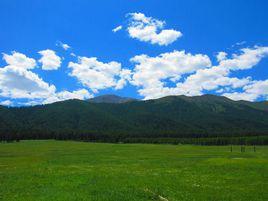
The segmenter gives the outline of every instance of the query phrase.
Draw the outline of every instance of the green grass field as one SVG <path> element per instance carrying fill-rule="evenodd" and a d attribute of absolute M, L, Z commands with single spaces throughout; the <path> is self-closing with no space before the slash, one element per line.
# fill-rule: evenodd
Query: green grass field
<path fill-rule="evenodd" d="M 234 147 L 234 152 L 230 153 L 230 148 L 226 146 L 219 147 L 213 146 L 156 145 L 144 144 L 113 144 L 91 143 L 64 141 L 24 141 L 10 144 L 0 143 L 0 200 L 9 201 L 81 201 L 85 200 L 96 201 L 146 201 L 150 200 L 175 201 L 208 201 L 247 201 L 268 200 L 268 146 L 258 147 L 255 154 L 252 147 L 247 147 L 245 153 L 240 153 L 240 147 Z"/>

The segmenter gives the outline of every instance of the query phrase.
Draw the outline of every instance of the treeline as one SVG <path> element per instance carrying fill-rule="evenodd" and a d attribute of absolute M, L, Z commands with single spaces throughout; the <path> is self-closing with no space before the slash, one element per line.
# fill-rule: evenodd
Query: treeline
<path fill-rule="evenodd" d="M 220 146 L 227 145 L 268 145 L 268 136 L 247 136 L 243 137 L 223 137 L 203 138 L 130 138 L 122 139 L 122 143 L 143 143 L 164 144 L 175 144 L 175 145 L 179 144 L 183 144 L 204 145 L 216 145 Z"/>
<path fill-rule="evenodd" d="M 85 101 L 75 100 L 71 100 L 45 105 L 30 107 L 18 107 L 10 108 L 0 106 L 0 141 L 12 141 L 32 139 L 81 140 L 79 141 L 138 143 L 156 143 L 221 145 L 230 144 L 244 144 L 248 143 L 257 144 L 267 144 L 266 137 L 254 137 L 257 136 L 268 136 L 268 105 L 265 103 L 260 105 L 256 103 L 235 102 L 222 97 L 211 96 L 189 97 L 166 97 L 161 99 L 144 101 L 135 101 L 119 104 L 97 103 L 92 103 Z"/>
<path fill-rule="evenodd" d="M 44 139 L 67 140 L 71 140 L 89 142 L 93 142 L 116 143 L 139 143 L 162 144 L 172 144 L 176 145 L 181 144 L 204 145 L 209 145 L 207 146 L 214 145 L 220 146 L 229 145 L 268 145 L 268 136 L 253 136 L 231 137 L 207 137 L 185 138 L 155 138 L 141 137 L 137 138 L 135 137 L 131 138 L 118 135 L 117 136 L 105 135 L 64 135 L 59 133 L 58 135 L 48 137 L 47 135 L 39 135 L 34 137 L 28 138 L 22 138 L 18 135 L 0 135 L 0 141 L 5 142 L 13 142 L 22 140 L 35 139 Z"/>

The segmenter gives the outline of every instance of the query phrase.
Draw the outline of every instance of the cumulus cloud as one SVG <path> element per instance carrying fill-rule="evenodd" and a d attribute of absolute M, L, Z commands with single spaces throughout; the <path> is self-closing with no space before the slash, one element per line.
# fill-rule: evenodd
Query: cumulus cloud
<path fill-rule="evenodd" d="M 54 85 L 50 85 L 42 80 L 38 75 L 30 71 L 12 66 L 7 66 L 3 68 L 0 68 L 0 91 L 1 89 L 0 95 L 5 97 L 16 98 L 30 98 L 28 99 L 37 98 L 44 98 L 48 96 L 55 91 L 55 87 Z"/>
<path fill-rule="evenodd" d="M 242 100 L 253 101 L 257 99 L 257 98 L 256 94 L 251 94 L 243 92 L 233 92 L 231 93 L 223 93 L 222 95 L 233 100 L 237 100 L 235 101 Z"/>
<path fill-rule="evenodd" d="M 137 55 L 130 60 L 136 64 L 134 70 L 131 83 L 142 88 L 139 91 L 141 96 L 145 96 L 146 99 L 152 98 L 156 98 L 164 96 L 170 93 L 164 88 L 165 82 L 164 80 L 175 82 L 179 80 L 181 75 L 192 73 L 199 69 L 205 68 L 211 66 L 211 62 L 208 56 L 200 54 L 193 55 L 184 51 L 172 51 L 174 52 L 165 53 L 155 57 L 150 57 L 146 55 Z"/>
<path fill-rule="evenodd" d="M 120 25 L 118 26 L 113 29 L 112 28 L 112 32 L 116 33 L 117 32 L 121 30 L 123 28 L 122 25 Z"/>
<path fill-rule="evenodd" d="M 193 75 L 188 76 L 185 82 L 176 84 L 178 89 L 183 89 L 180 93 L 188 95 L 202 95 L 204 90 L 215 90 L 220 87 L 224 87 L 229 86 L 234 89 L 243 87 L 248 85 L 253 82 L 251 77 L 239 78 L 234 77 L 230 77 L 231 72 L 233 71 L 250 69 L 259 63 L 262 58 L 268 55 L 268 47 L 255 47 L 253 48 L 248 48 L 242 49 L 240 54 L 233 54 L 232 58 L 228 59 L 224 53 L 224 57 L 219 60 L 219 64 L 210 68 L 197 70 Z"/>
<path fill-rule="evenodd" d="M 56 46 L 62 47 L 64 50 L 67 50 L 71 48 L 71 46 L 67 44 L 60 41 L 59 40 L 56 44 Z"/>
<path fill-rule="evenodd" d="M 225 52 L 218 52 L 217 57 L 216 55 L 217 59 L 218 63 L 219 62 L 225 59 L 226 59 L 227 55 L 227 53 Z"/>
<path fill-rule="evenodd" d="M 40 52 L 38 53 L 42 55 L 41 59 L 39 59 L 39 62 L 42 63 L 42 69 L 45 70 L 56 70 L 60 67 L 61 63 L 61 59 L 60 57 L 56 55 L 56 53 L 52 50 L 47 49 L 47 50 L 38 51 Z"/>
<path fill-rule="evenodd" d="M 268 47 L 257 47 L 252 48 L 247 48 L 241 49 L 240 54 L 232 54 L 232 58 L 228 59 L 226 53 L 222 52 L 218 53 L 218 58 L 219 64 L 209 69 L 201 70 L 198 71 L 193 75 L 187 78 L 186 82 L 192 82 L 201 83 L 204 89 L 213 89 L 219 86 L 233 85 L 233 88 L 238 88 L 243 86 L 251 82 L 250 77 L 245 78 L 241 79 L 235 78 L 230 78 L 229 76 L 232 71 L 243 70 L 249 69 L 257 65 L 260 61 L 264 57 L 268 56 Z"/>
<path fill-rule="evenodd" d="M 122 69 L 119 74 L 119 78 L 115 86 L 115 89 L 118 90 L 123 88 L 127 83 L 127 82 L 131 80 L 131 76 L 132 74 L 131 70 L 127 69 Z"/>
<path fill-rule="evenodd" d="M 41 99 L 36 99 L 38 100 L 29 100 L 26 102 L 17 102 L 17 105 L 24 106 L 30 106 L 41 105 L 42 103 Z"/>
<path fill-rule="evenodd" d="M 24 69 L 32 69 L 36 67 L 36 62 L 33 58 L 29 58 L 24 55 L 24 54 L 14 51 L 13 50 L 12 55 L 9 55 L 4 53 L 3 55 L 3 59 L 8 65 L 13 66 Z"/>
<path fill-rule="evenodd" d="M 264 80 L 262 81 L 254 81 L 251 83 L 243 87 L 243 92 L 224 93 L 223 95 L 234 100 L 243 100 L 254 101 L 260 98 L 268 99 L 268 80 Z"/>
<path fill-rule="evenodd" d="M 54 94 L 54 96 L 52 96 L 46 99 L 41 103 L 46 104 L 47 104 L 56 102 L 61 101 L 72 99 L 76 99 L 83 100 L 88 99 L 93 97 L 94 96 L 87 91 L 89 90 L 83 89 L 79 89 L 81 90 L 76 90 L 71 92 L 69 91 L 62 91 Z"/>
<path fill-rule="evenodd" d="M 0 68 L 0 96 L 3 97 L 13 99 L 28 99 L 28 102 L 18 102 L 18 104 L 29 105 L 44 104 L 71 99 L 78 99 L 85 100 L 94 96 L 85 89 L 81 89 L 70 92 L 66 90 L 64 91 L 56 92 L 56 87 L 45 82 L 36 74 L 29 70 L 35 68 L 36 63 L 34 59 L 28 57 L 20 53 L 14 52 L 12 55 L 3 54 L 3 59 L 7 62 L 7 66 Z M 101 89 L 112 87 L 116 89 L 120 89 L 124 87 L 131 76 L 131 71 L 127 69 L 122 69 L 120 63 L 112 61 L 113 62 L 105 63 L 101 62 L 94 58 L 79 57 L 79 63 L 74 63 L 70 62 L 69 66 L 72 70 L 72 76 L 76 76 L 84 85 L 89 87 L 95 92 Z M 42 51 L 41 54 L 47 55 L 47 51 Z M 8 104 L 7 100 L 6 102 L 2 102 L 2 104 Z"/>
<path fill-rule="evenodd" d="M 258 64 L 262 58 L 268 56 L 268 47 L 262 47 L 256 46 L 252 48 L 245 48 L 241 49 L 240 54 L 233 54 L 231 59 L 227 59 L 227 58 L 221 60 L 219 64 L 219 67 L 224 68 L 230 70 L 244 70 L 249 69 Z"/>
<path fill-rule="evenodd" d="M 103 89 L 112 88 L 116 90 L 124 88 L 128 82 L 137 87 L 138 93 L 146 99 L 150 99 L 157 98 L 169 95 L 186 95 L 190 96 L 199 95 L 210 92 L 225 96 L 235 100 L 247 100 L 252 101 L 260 99 L 268 99 L 268 80 L 255 80 L 251 77 L 239 77 L 233 76 L 233 72 L 251 69 L 255 66 L 264 58 L 268 56 L 268 47 L 255 46 L 251 48 L 243 48 L 234 54 L 228 54 L 222 51 L 216 55 L 217 61 L 213 66 L 209 56 L 202 54 L 196 54 L 188 53 L 183 50 L 163 53 L 154 57 L 143 54 L 135 56 L 129 60 L 134 64 L 133 70 L 122 68 L 121 63 L 115 61 L 107 62 L 103 62 L 94 57 L 78 57 L 78 62 L 69 62 L 68 67 L 70 71 L 69 75 L 76 78 L 86 88 L 73 91 L 57 91 L 55 86 L 46 82 L 31 70 L 36 68 L 36 60 L 21 53 L 13 52 L 9 55 L 4 53 L 2 58 L 6 61 L 7 65 L 0 68 L 0 97 L 15 99 L 28 99 L 27 105 L 44 104 L 71 99 L 79 99 L 84 100 L 94 96 L 88 90 L 89 88 L 94 94 Z M 56 69 L 61 65 L 61 59 L 51 50 L 44 50 L 39 52 L 43 56 L 39 61 L 43 64 L 42 69 Z M 144 23 L 150 22 L 151 18 L 144 17 L 143 15 L 137 15 L 137 19 Z M 13 105 L 12 100 L 0 102 L 3 105 Z"/>
<path fill-rule="evenodd" d="M 202 69 L 197 71 L 193 74 L 187 77 L 185 81 L 181 83 L 177 83 L 176 90 L 174 90 L 180 93 L 180 94 L 189 95 L 202 95 L 204 91 L 209 91 L 216 90 L 220 87 L 224 87 L 229 86 L 233 88 L 239 88 L 249 83 L 251 79 L 250 77 L 240 79 L 235 77 L 228 77 L 229 73 L 230 72 L 225 69 L 220 68 L 216 66 L 211 67 L 213 68 Z"/>
<path fill-rule="evenodd" d="M 11 98 L 26 98 L 30 99 L 37 98 L 44 98 L 49 96 L 49 95 L 54 93 L 55 89 L 55 85 L 50 85 L 42 80 L 38 75 L 28 70 L 35 67 L 34 65 L 35 63 L 33 59 L 29 58 L 24 55 L 20 53 L 13 53 L 13 56 L 4 54 L 4 58 L 8 65 L 4 67 L 0 68 L 0 96 Z"/>
<path fill-rule="evenodd" d="M 81 89 L 70 92 L 66 90 L 55 93 L 48 97 L 44 99 L 36 99 L 25 102 L 19 102 L 18 105 L 22 105 L 31 106 L 38 105 L 49 104 L 57 102 L 62 101 L 73 99 L 83 100 L 88 99 L 93 97 L 93 95 L 89 93 L 86 89 Z"/>
<path fill-rule="evenodd" d="M 227 58 L 227 54 L 223 51 L 217 55 L 218 61 L 218 65 L 212 66 L 208 56 L 200 54 L 195 55 L 187 54 L 183 51 L 176 51 L 169 53 L 162 54 L 156 57 L 150 57 L 146 55 L 137 55 L 130 60 L 136 63 L 133 74 L 131 83 L 139 87 L 138 93 L 146 99 L 158 98 L 169 95 L 186 95 L 190 96 L 197 95 L 201 95 L 207 91 L 213 91 L 215 90 L 231 98 L 236 99 L 241 95 L 241 99 L 254 100 L 261 96 L 255 94 L 264 94 L 265 83 L 259 84 L 250 77 L 239 78 L 235 77 L 230 77 L 233 71 L 250 69 L 259 63 L 263 57 L 268 56 L 268 47 L 257 47 L 241 49 L 240 54 L 233 54 L 231 58 Z M 245 93 L 226 93 L 226 88 L 235 89 L 240 88 L 245 90 Z M 169 87 L 165 82 L 172 83 L 173 87 Z M 251 91 L 263 88 L 258 93 Z M 250 91 L 249 88 L 253 88 Z M 253 98 L 248 98 L 249 96 Z"/>
<path fill-rule="evenodd" d="M 128 78 L 127 74 L 131 72 L 130 71 L 126 71 L 121 68 L 121 63 L 116 62 L 114 61 L 106 63 L 104 63 L 100 61 L 98 61 L 96 57 L 79 57 L 77 63 L 71 62 L 70 61 L 68 67 L 72 70 L 70 74 L 68 75 L 75 77 L 85 86 L 89 88 L 94 92 L 97 93 L 98 91 L 99 90 L 108 88 L 112 87 L 121 88 L 126 84 L 125 80 Z M 120 84 L 117 83 L 120 82 Z"/>
<path fill-rule="evenodd" d="M 13 105 L 13 102 L 9 100 L 4 100 L 6 101 L 2 101 L 1 100 L 0 105 L 6 106 L 10 106 Z"/>
<path fill-rule="evenodd" d="M 133 38 L 137 39 L 144 42 L 149 42 L 152 44 L 164 45 L 168 45 L 172 43 L 182 36 L 182 32 L 172 29 L 164 29 L 165 23 L 164 21 L 160 21 L 160 20 L 145 16 L 143 13 L 130 13 L 127 15 L 129 18 L 129 25 L 127 29 L 128 32 L 130 37 Z"/>
<path fill-rule="evenodd" d="M 3 58 L 8 65 L 4 67 L 0 68 L 0 96 L 7 98 L 16 99 L 28 99 L 27 103 L 21 103 L 24 105 L 31 105 L 44 104 L 71 99 L 87 99 L 93 96 L 85 89 L 76 90 L 71 92 L 66 90 L 60 92 L 56 92 L 56 88 L 54 85 L 50 85 L 44 81 L 36 74 L 29 70 L 35 68 L 36 63 L 34 59 L 28 57 L 21 53 L 13 52 L 12 55 L 3 54 Z M 38 52 L 43 55 L 42 59 L 49 59 L 43 57 L 50 56 L 54 57 L 54 52 L 49 50 L 44 51 Z M 11 100 L 1 101 L 0 104 L 5 105 L 12 104 Z M 42 60 L 43 64 L 47 65 L 46 61 Z"/>

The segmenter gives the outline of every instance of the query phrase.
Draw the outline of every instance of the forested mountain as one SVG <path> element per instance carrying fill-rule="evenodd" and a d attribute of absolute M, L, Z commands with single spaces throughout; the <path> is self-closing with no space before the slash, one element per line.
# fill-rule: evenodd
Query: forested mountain
<path fill-rule="evenodd" d="M 132 101 L 138 101 L 135 99 L 126 97 L 122 97 L 115 95 L 101 95 L 103 96 L 98 96 L 90 99 L 87 101 L 94 103 L 124 103 Z"/>
<path fill-rule="evenodd" d="M 25 139 L 45 139 L 49 138 L 62 139 L 73 139 L 115 141 L 121 141 L 125 139 L 136 138 L 186 138 L 209 137 L 259 136 L 263 136 L 268 135 L 268 107 L 267 102 L 259 102 L 233 101 L 224 97 L 208 95 L 194 97 L 178 96 L 171 96 L 153 100 L 141 101 L 137 101 L 130 99 L 131 101 L 111 103 L 99 100 L 95 102 L 91 101 L 71 100 L 44 105 L 29 107 L 0 107 L 0 133 L 2 139 L 12 138 Z"/>

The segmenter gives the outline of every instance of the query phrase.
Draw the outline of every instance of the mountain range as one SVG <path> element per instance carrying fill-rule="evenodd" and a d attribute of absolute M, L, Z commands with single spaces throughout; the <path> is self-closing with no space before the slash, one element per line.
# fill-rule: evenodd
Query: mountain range
<path fill-rule="evenodd" d="M 46 105 L 41 105 L 29 107 L 8 107 L 0 106 L 0 131 L 1 139 L 5 139 L 10 137 L 15 136 L 21 139 L 48 139 L 52 138 L 71 139 L 76 139 L 85 138 L 90 140 L 103 139 L 146 138 L 167 138 L 222 137 L 268 135 L 268 101 L 260 102 L 234 101 L 224 97 L 212 95 L 207 95 L 191 97 L 183 96 L 170 96 L 152 100 L 145 101 L 111 95 L 106 95 L 87 100 L 69 100 Z"/>
<path fill-rule="evenodd" d="M 104 95 L 95 97 L 87 100 L 89 101 L 87 102 L 98 103 L 124 103 L 132 101 L 138 101 L 138 99 L 131 98 L 125 97 L 121 97 L 116 95 L 110 94 L 106 95 Z"/>

